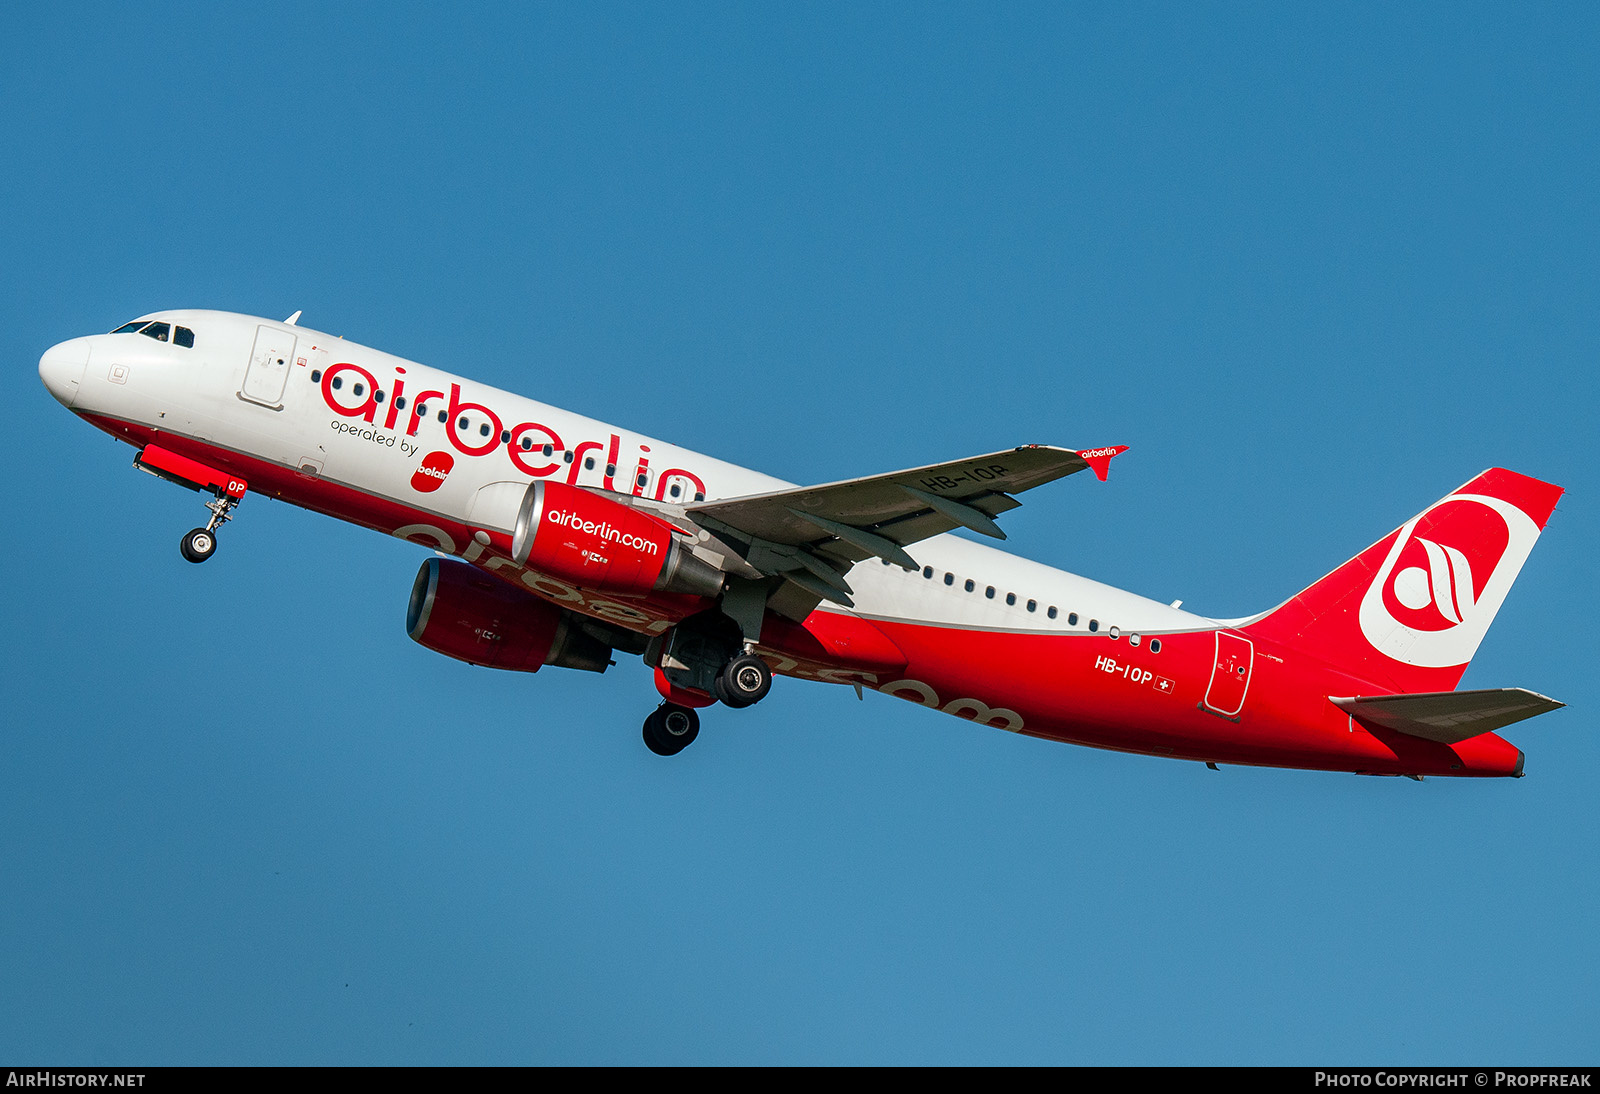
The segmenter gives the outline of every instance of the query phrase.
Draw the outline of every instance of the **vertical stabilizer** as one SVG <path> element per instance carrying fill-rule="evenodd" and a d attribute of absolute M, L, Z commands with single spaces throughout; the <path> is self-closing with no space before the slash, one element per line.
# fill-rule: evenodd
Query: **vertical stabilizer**
<path fill-rule="evenodd" d="M 1401 692 L 1441 692 L 1454 690 L 1563 492 L 1561 488 L 1502 468 L 1482 473 L 1286 603 L 1242 629 L 1252 637 L 1275 642 L 1318 657 L 1354 675 Z"/>

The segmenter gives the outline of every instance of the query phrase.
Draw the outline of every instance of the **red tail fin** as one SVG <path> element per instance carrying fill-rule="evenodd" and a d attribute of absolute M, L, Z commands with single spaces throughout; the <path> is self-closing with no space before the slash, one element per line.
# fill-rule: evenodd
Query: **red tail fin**
<path fill-rule="evenodd" d="M 1405 692 L 1437 692 L 1454 690 L 1562 493 L 1562 488 L 1503 469 L 1487 470 L 1280 607 L 1243 628 L 1244 633 L 1316 656 L 1357 676 Z"/>

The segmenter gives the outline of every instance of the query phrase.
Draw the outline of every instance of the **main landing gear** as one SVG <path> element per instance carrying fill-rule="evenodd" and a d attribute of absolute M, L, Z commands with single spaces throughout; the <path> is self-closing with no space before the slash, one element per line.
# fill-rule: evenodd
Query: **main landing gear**
<path fill-rule="evenodd" d="M 699 731 L 699 716 L 694 709 L 665 701 L 645 721 L 643 727 L 643 738 L 646 745 L 656 755 L 666 756 L 675 755 L 695 740 Z"/>
<path fill-rule="evenodd" d="M 694 740 L 699 731 L 699 717 L 694 708 L 720 703 L 735 710 L 753 705 L 768 694 L 772 685 L 772 670 L 761 657 L 753 653 L 737 627 L 724 615 L 708 613 L 682 622 L 666 634 L 654 639 L 645 652 L 645 662 L 656 669 L 656 686 L 666 701 L 644 721 L 643 738 L 648 748 L 657 755 L 674 755 Z"/>
<path fill-rule="evenodd" d="M 180 551 L 184 559 L 192 563 L 202 563 L 214 554 L 217 546 L 216 529 L 231 518 L 231 511 L 238 503 L 238 499 L 223 494 L 205 505 L 213 514 L 205 527 L 192 529 L 184 535 L 180 543 Z"/>
<path fill-rule="evenodd" d="M 750 706 L 764 698 L 771 689 L 772 675 L 770 669 L 762 659 L 752 654 L 745 653 L 730 660 L 713 681 L 713 693 L 723 704 L 736 709 Z"/>

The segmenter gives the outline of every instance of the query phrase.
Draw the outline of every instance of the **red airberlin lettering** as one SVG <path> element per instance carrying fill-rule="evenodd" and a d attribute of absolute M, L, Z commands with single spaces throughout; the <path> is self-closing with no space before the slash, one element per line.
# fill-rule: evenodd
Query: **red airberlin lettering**
<path fill-rule="evenodd" d="M 420 492 L 431 492 L 440 488 L 453 467 L 454 459 L 449 453 L 438 451 L 427 454 L 411 480 L 411 487 Z"/>
<path fill-rule="evenodd" d="M 553 427 L 533 421 L 513 425 L 488 405 L 465 400 L 460 383 L 450 383 L 448 393 L 437 390 L 408 391 L 399 366 L 387 392 L 369 370 L 350 362 L 338 362 L 323 371 L 318 385 L 327 407 L 344 418 L 358 418 L 389 433 L 403 426 L 404 436 L 415 437 L 426 420 L 442 412 L 445 436 L 450 446 L 464 456 L 479 457 L 503 448 L 513 468 L 533 478 L 558 477 L 565 468 L 565 482 L 576 485 L 583 473 L 596 471 L 603 489 L 618 490 L 622 473 L 622 437 L 612 432 L 603 440 L 582 440 L 567 448 Z M 651 484 L 653 499 L 682 503 L 705 497 L 709 493 L 703 478 L 685 468 L 669 467 L 656 474 L 652 485 L 648 445 L 640 445 L 632 476 L 620 484 L 620 492 L 643 496 Z M 437 489 L 454 462 L 444 452 L 431 453 L 412 477 L 413 488 L 424 492 Z M 449 462 L 430 464 L 435 458 Z M 596 467 L 585 466 L 592 458 Z"/>
<path fill-rule="evenodd" d="M 369 424 L 373 423 L 377 407 L 374 394 L 377 388 L 376 380 L 367 370 L 351 363 L 339 363 L 330 367 L 323 375 L 320 386 L 326 403 L 337 414 L 347 417 L 361 417 Z M 354 373 L 365 381 L 365 385 L 357 384 L 352 386 L 352 394 L 361 401 L 353 407 L 345 405 L 337 400 L 334 393 L 336 387 L 343 389 L 341 374 L 346 372 Z"/>

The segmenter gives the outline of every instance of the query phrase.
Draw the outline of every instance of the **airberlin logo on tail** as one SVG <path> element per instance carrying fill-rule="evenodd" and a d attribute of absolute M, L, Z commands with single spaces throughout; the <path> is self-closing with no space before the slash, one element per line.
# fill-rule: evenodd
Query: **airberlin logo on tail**
<path fill-rule="evenodd" d="M 425 456 L 421 464 L 411 478 L 411 487 L 420 492 L 429 493 L 440 488 L 453 467 L 454 459 L 450 454 L 442 451 L 434 451 Z"/>
<path fill-rule="evenodd" d="M 1447 497 L 1402 527 L 1360 605 L 1359 622 L 1365 638 L 1380 652 L 1403 663 L 1423 667 L 1452 667 L 1466 664 L 1471 659 L 1539 535 L 1539 528 L 1521 509 L 1502 499 L 1484 495 L 1462 494 Z"/>
<path fill-rule="evenodd" d="M 1476 595 L 1470 561 L 1462 551 L 1452 546 L 1438 544 L 1417 534 L 1412 541 L 1420 545 L 1426 556 L 1426 566 L 1412 565 L 1398 571 L 1392 584 L 1392 593 L 1398 604 L 1409 611 L 1426 613 L 1431 604 L 1447 627 L 1463 623 L 1475 605 Z"/>

